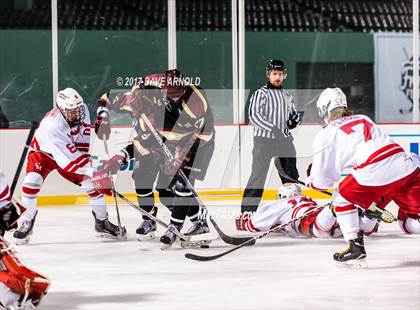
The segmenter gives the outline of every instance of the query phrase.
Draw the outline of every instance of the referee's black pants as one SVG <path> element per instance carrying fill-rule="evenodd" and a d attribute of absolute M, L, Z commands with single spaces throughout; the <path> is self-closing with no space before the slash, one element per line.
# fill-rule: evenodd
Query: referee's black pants
<path fill-rule="evenodd" d="M 254 137 L 254 145 L 252 154 L 253 158 L 252 163 L 252 171 L 245 189 L 241 206 L 241 212 L 249 211 L 253 212 L 256 211 L 261 200 L 264 189 L 264 186 L 272 158 L 275 158 L 275 165 L 279 173 L 282 183 L 293 182 L 289 179 L 297 180 L 299 177 L 298 171 L 296 167 L 296 150 L 293 143 L 293 136 L 283 137 L 280 139 L 273 139 L 258 137 Z M 290 179 L 285 177 L 283 175 L 290 177 Z"/>

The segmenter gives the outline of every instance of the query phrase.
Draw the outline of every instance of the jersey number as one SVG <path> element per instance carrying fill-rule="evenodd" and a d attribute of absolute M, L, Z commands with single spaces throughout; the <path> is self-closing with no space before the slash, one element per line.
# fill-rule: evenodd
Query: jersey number
<path fill-rule="evenodd" d="M 66 144 L 66 148 L 72 153 L 74 153 L 78 150 L 77 149 L 74 145 L 68 144 Z"/>
<path fill-rule="evenodd" d="M 353 129 L 354 126 L 361 124 L 363 124 L 363 127 L 365 142 L 371 140 L 371 132 L 372 124 L 366 120 L 364 119 L 358 119 L 360 120 L 355 120 L 345 124 L 340 127 L 339 128 L 344 132 L 349 135 L 355 132 Z"/>

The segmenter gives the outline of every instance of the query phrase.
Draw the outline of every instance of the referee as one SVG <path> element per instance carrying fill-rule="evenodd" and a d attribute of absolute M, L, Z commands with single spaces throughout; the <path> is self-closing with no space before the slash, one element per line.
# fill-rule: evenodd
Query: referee
<path fill-rule="evenodd" d="M 287 76 L 287 70 L 283 61 L 279 60 L 271 60 L 266 67 L 267 84 L 257 90 L 252 96 L 250 100 L 249 113 L 249 118 L 254 126 L 254 141 L 252 167 L 251 174 L 244 192 L 241 208 L 241 212 L 253 212 L 257 209 L 262 197 L 265 182 L 272 157 L 275 158 L 275 164 L 282 182 L 286 183 L 291 181 L 280 174 L 281 170 L 291 178 L 297 180 L 299 176 L 296 166 L 296 152 L 293 142 L 293 138 L 289 130 L 294 128 L 301 123 L 301 118 L 295 107 L 293 98 L 287 91 L 283 89 L 283 83 Z"/>

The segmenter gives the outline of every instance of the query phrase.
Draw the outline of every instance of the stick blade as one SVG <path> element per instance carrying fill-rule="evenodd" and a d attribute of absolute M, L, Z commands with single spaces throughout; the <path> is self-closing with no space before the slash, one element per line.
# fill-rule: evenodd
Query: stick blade
<path fill-rule="evenodd" d="M 225 243 L 237 246 L 238 245 L 242 245 L 240 244 L 246 243 L 245 247 L 246 246 L 253 246 L 256 242 L 256 240 L 252 237 L 234 237 L 226 236 L 226 234 L 223 238 L 221 235 L 221 238 Z M 249 240 L 254 239 L 251 241 Z"/>
<path fill-rule="evenodd" d="M 214 260 L 224 255 L 217 254 L 219 255 L 207 256 L 203 256 L 190 253 L 187 253 L 183 256 L 186 256 L 184 257 L 191 260 L 202 261 L 209 261 Z"/>
<path fill-rule="evenodd" d="M 255 244 L 255 240 L 251 242 L 248 241 L 255 238 L 251 237 L 237 237 L 226 235 L 219 227 L 212 217 L 210 217 L 210 220 L 223 242 L 233 245 L 237 246 L 247 242 L 246 246 L 251 246 Z"/>

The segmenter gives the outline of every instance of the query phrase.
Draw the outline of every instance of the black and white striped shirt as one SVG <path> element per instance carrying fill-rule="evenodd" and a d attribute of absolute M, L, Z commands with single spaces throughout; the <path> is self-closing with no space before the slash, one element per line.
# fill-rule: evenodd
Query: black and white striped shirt
<path fill-rule="evenodd" d="M 249 111 L 249 116 L 250 120 L 254 125 L 254 136 L 274 139 L 275 137 L 271 128 L 276 127 L 281 130 L 285 137 L 289 136 L 290 132 L 287 123 L 290 114 L 297 113 L 293 98 L 285 89 L 279 89 L 269 88 L 265 85 L 256 91 L 252 96 L 250 100 Z"/>

